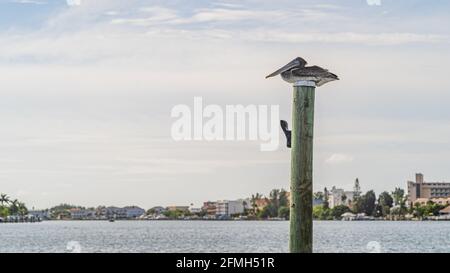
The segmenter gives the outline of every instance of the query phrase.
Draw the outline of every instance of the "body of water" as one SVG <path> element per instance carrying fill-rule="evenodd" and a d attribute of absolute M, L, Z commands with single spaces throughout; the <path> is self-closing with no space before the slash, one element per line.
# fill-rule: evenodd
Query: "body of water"
<path fill-rule="evenodd" d="M 289 224 L 286 220 L 281 222 L 257 221 L 117 221 L 112 223 L 105 221 L 47 221 L 39 223 L 0 224 L 0 252 L 158 252 L 288 252 L 288 240 Z M 320 252 L 450 252 L 450 222 L 354 222 L 323 221 L 314 223 L 314 252 Z"/>

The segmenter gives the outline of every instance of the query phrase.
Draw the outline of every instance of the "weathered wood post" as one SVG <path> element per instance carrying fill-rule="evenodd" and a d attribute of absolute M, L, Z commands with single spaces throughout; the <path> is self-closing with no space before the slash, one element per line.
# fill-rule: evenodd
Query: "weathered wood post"
<path fill-rule="evenodd" d="M 312 219 L 313 191 L 312 183 L 313 179 L 313 142 L 314 120 L 315 86 L 315 82 L 305 81 L 299 81 L 294 84 L 293 96 L 292 131 L 291 172 L 291 198 L 290 221 L 290 253 L 312 253 L 313 245 L 313 223 Z"/>
<path fill-rule="evenodd" d="M 289 63 L 266 77 L 269 78 L 280 75 L 284 81 L 294 84 L 293 105 L 293 117 L 292 131 L 288 131 L 288 123 L 283 120 L 279 122 L 286 136 L 288 148 L 292 148 L 291 155 L 291 198 L 290 221 L 290 252 L 295 253 L 312 253 L 313 247 L 313 224 L 312 217 L 313 195 L 312 191 L 313 169 L 313 144 L 315 91 L 316 85 L 319 87 L 329 82 L 339 80 L 338 76 L 318 66 L 306 66 L 307 62 L 302 57 L 298 57 Z"/>

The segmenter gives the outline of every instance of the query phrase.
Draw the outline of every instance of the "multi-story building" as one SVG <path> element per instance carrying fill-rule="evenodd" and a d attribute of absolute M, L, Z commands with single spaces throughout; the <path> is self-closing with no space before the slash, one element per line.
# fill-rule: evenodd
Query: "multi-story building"
<path fill-rule="evenodd" d="M 128 207 L 124 207 L 125 212 L 125 216 L 128 220 L 129 219 L 137 218 L 145 214 L 145 210 L 137 206 L 126 206 Z"/>
<path fill-rule="evenodd" d="M 94 210 L 89 210 L 77 208 L 74 208 L 70 210 L 71 219 L 76 220 L 80 220 L 95 219 L 96 217 L 96 211 Z"/>
<path fill-rule="evenodd" d="M 256 210 L 261 211 L 267 206 L 270 204 L 270 200 L 267 198 L 260 198 L 262 199 L 258 199 L 255 201 L 256 209 Z"/>
<path fill-rule="evenodd" d="M 119 219 L 132 219 L 137 218 L 145 214 L 145 210 L 139 207 L 135 206 L 129 206 L 121 208 L 119 207 L 109 206 L 111 207 L 99 207 L 97 210 L 97 216 L 101 219 L 112 219 L 110 218 Z"/>
<path fill-rule="evenodd" d="M 409 205 L 414 205 L 418 199 L 433 199 L 446 198 L 450 197 L 450 183 L 446 182 L 424 182 L 424 175 L 420 173 L 416 173 L 415 182 L 409 181 L 407 182 L 408 194 L 408 201 Z"/>
<path fill-rule="evenodd" d="M 216 216 L 230 216 L 234 214 L 239 214 L 244 212 L 244 202 L 241 200 L 232 201 L 226 200 L 220 200 L 222 201 L 217 201 L 217 205 Z"/>
<path fill-rule="evenodd" d="M 179 211 L 188 212 L 189 210 L 189 206 L 168 206 L 167 209 L 169 211 Z"/>
<path fill-rule="evenodd" d="M 217 211 L 217 202 L 214 202 L 208 201 L 203 203 L 202 210 L 205 211 L 208 216 L 215 216 Z"/>
<path fill-rule="evenodd" d="M 342 189 L 338 189 L 335 187 L 333 187 L 329 194 L 328 202 L 330 208 L 333 208 L 340 205 L 351 206 L 354 198 L 354 192 L 350 191 L 345 191 Z"/>
<path fill-rule="evenodd" d="M 28 214 L 33 216 L 41 220 L 46 220 L 51 219 L 51 214 L 49 210 L 31 210 L 33 211 L 29 211 Z"/>
<path fill-rule="evenodd" d="M 115 207 L 113 206 L 109 206 L 111 207 L 104 208 L 104 213 L 101 214 L 104 214 L 108 219 L 111 218 L 122 219 L 126 218 L 126 212 L 124 208 Z"/>
<path fill-rule="evenodd" d="M 161 206 L 157 206 L 150 209 L 151 210 L 156 214 L 158 215 L 164 213 L 166 210 L 167 209 Z"/>

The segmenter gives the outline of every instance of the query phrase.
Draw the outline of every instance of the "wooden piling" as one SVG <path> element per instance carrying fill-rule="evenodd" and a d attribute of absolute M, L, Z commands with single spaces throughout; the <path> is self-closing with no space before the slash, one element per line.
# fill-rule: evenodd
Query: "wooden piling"
<path fill-rule="evenodd" d="M 314 82 L 302 81 L 294 84 L 293 99 L 293 109 L 291 165 L 291 198 L 290 221 L 290 253 L 312 253 L 313 247 L 313 223 L 312 218 L 313 189 L 312 185 L 313 179 L 313 141 L 314 119 L 315 86 Z"/>

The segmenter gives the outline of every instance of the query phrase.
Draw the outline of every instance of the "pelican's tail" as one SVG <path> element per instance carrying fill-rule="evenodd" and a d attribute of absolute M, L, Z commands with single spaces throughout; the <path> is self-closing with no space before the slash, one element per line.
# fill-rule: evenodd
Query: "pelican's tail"
<path fill-rule="evenodd" d="M 329 82 L 334 81 L 340 80 L 338 76 L 332 73 L 328 72 L 326 73 L 328 74 L 323 77 L 321 77 L 320 81 L 319 81 L 315 84 L 319 87 Z"/>

